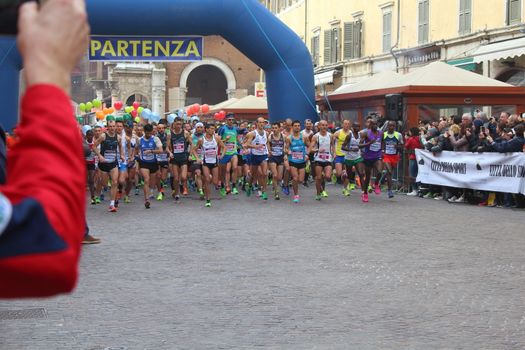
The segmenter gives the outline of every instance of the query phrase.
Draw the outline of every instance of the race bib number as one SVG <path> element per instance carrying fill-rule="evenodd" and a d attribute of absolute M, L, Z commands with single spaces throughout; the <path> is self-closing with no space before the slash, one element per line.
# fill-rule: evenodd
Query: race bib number
<path fill-rule="evenodd" d="M 205 158 L 207 163 L 212 163 L 212 164 L 216 162 L 216 156 L 217 154 L 215 149 L 209 149 L 211 150 L 206 150 L 205 154 Z"/>
<path fill-rule="evenodd" d="M 184 153 L 185 149 L 184 147 L 184 143 L 178 143 L 173 145 L 173 149 L 174 153 L 181 154 L 179 153 Z"/>
<path fill-rule="evenodd" d="M 297 160 L 302 161 L 304 160 L 304 156 L 303 152 L 292 152 L 292 160 Z"/>
<path fill-rule="evenodd" d="M 375 141 L 370 147 L 370 151 L 375 152 L 377 152 L 381 150 L 381 142 Z"/>
<path fill-rule="evenodd" d="M 157 155 L 157 160 L 161 162 L 166 162 L 168 159 L 168 157 L 166 153 L 162 153 Z"/>
<path fill-rule="evenodd" d="M 385 148 L 385 153 L 390 155 L 394 155 L 397 154 L 397 150 L 395 145 L 391 144 L 387 144 Z"/>
<path fill-rule="evenodd" d="M 143 155 L 142 159 L 146 161 L 151 161 L 155 159 L 155 155 L 153 154 L 144 154 L 143 152 Z"/>
<path fill-rule="evenodd" d="M 326 161 L 330 160 L 330 154 L 328 153 L 319 153 L 318 158 L 324 161 Z"/>
<path fill-rule="evenodd" d="M 276 156 L 281 156 L 283 153 L 283 148 L 278 146 L 272 149 L 272 154 Z"/>
<path fill-rule="evenodd" d="M 112 151 L 106 151 L 104 155 L 106 162 L 110 163 L 115 161 L 116 159 L 116 152 Z"/>
<path fill-rule="evenodd" d="M 236 148 L 234 143 L 226 143 L 226 151 L 229 152 L 235 152 Z"/>

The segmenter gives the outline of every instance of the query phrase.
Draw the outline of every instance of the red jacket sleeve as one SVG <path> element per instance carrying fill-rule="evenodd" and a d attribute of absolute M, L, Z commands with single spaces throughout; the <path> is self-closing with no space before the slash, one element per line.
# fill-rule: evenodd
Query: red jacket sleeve
<path fill-rule="evenodd" d="M 81 241 L 85 230 L 85 192 L 86 172 L 83 155 L 81 137 L 74 117 L 69 98 L 63 91 L 56 87 L 48 85 L 38 85 L 28 89 L 21 103 L 21 122 L 18 128 L 19 142 L 8 152 L 7 165 L 7 183 L 0 187 L 1 196 L 0 201 L 0 297 L 31 297 L 48 296 L 71 291 L 76 284 Z M 4 209 L 10 205 L 12 209 Z"/>

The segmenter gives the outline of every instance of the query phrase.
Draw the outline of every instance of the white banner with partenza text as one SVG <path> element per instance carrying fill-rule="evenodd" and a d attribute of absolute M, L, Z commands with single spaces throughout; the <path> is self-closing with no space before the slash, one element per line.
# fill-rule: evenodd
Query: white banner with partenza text
<path fill-rule="evenodd" d="M 417 181 L 421 183 L 496 192 L 525 194 L 525 153 L 480 153 L 443 151 L 435 154 L 422 150 L 416 150 L 416 156 L 418 164 L 418 172 Z"/>

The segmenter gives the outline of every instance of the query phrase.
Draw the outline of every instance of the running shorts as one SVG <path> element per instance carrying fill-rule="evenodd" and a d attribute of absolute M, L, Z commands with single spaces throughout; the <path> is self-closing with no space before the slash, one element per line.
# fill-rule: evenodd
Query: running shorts
<path fill-rule="evenodd" d="M 250 162 L 252 166 L 258 166 L 262 164 L 263 162 L 268 160 L 268 155 L 253 155 L 253 153 L 250 157 Z"/>
<path fill-rule="evenodd" d="M 295 168 L 299 170 L 301 169 L 305 169 L 307 164 L 306 162 L 295 163 L 293 162 L 289 162 L 289 164 L 290 166 Z"/>
<path fill-rule="evenodd" d="M 115 162 L 109 163 L 107 163 L 99 162 L 98 166 L 101 171 L 108 173 L 113 169 L 117 167 L 118 165 L 116 161 Z"/>
<path fill-rule="evenodd" d="M 280 166 L 284 164 L 284 155 L 280 155 L 282 156 L 271 156 L 268 161 L 270 163 L 274 163 L 278 166 Z"/>
<path fill-rule="evenodd" d="M 151 172 L 149 173 L 155 173 L 157 172 L 159 168 L 158 163 L 154 162 L 149 162 L 139 161 L 139 165 L 140 169 L 147 169 Z"/>
<path fill-rule="evenodd" d="M 356 166 L 358 164 L 363 162 L 363 158 L 361 156 L 360 158 L 353 160 L 345 160 L 345 166 L 350 167 L 350 168 Z"/>

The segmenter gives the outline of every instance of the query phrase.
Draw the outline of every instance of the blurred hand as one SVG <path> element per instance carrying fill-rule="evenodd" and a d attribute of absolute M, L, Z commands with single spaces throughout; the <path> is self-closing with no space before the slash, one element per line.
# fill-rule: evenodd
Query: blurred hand
<path fill-rule="evenodd" d="M 70 74 L 79 60 L 86 51 L 89 38 L 89 29 L 84 0 L 47 0 L 39 9 L 36 2 L 28 2 L 23 4 L 20 9 L 18 26 L 19 32 L 17 39 L 20 52 L 23 58 L 25 79 L 28 87 L 37 84 L 51 84 L 56 85 L 68 93 L 70 89 Z"/>

